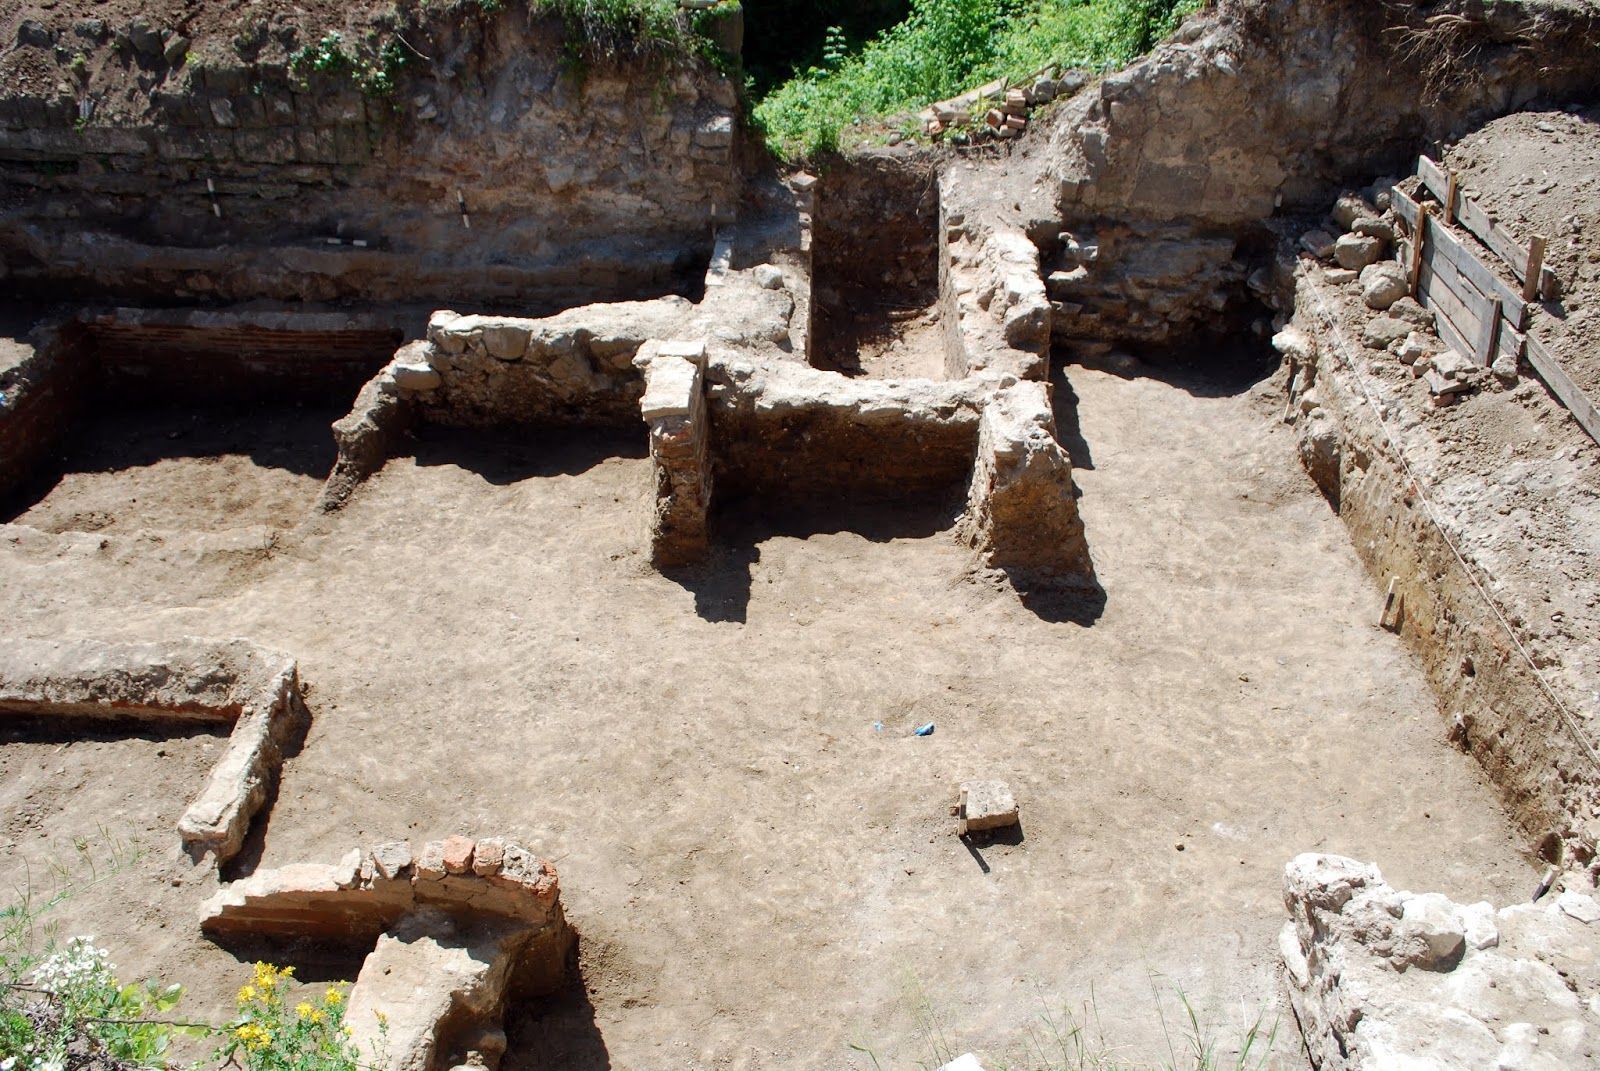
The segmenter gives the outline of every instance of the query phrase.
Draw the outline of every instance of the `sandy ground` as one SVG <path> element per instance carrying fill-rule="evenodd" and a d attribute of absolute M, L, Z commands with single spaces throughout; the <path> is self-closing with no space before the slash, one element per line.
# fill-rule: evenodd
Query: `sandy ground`
<path fill-rule="evenodd" d="M 345 412 L 341 404 L 304 406 L 116 409 L 81 423 L 58 462 L 58 472 L 43 474 L 38 484 L 19 493 L 0 516 L 49 532 L 78 531 L 135 532 L 149 530 L 217 531 L 254 524 L 283 528 L 294 527 L 312 506 L 336 454 L 327 426 Z"/>
<path fill-rule="evenodd" d="M 837 369 L 847 375 L 878 379 L 899 379 L 912 378 L 942 380 L 946 378 L 944 332 L 937 304 L 925 308 L 860 307 L 848 318 L 841 316 L 834 328 L 834 335 L 823 342 L 820 366 Z"/>
<path fill-rule="evenodd" d="M 1453 749 L 1419 671 L 1396 639 L 1373 626 L 1381 596 L 1361 571 L 1340 523 L 1303 478 L 1264 387 L 1254 392 L 1073 369 L 1058 393 L 1104 599 L 1068 619 L 966 575 L 967 560 L 938 515 L 821 516 L 787 530 L 751 518 L 731 527 L 716 565 L 680 583 L 651 573 L 642 554 L 647 465 L 638 442 L 431 436 L 385 469 L 342 513 L 297 534 L 109 530 L 50 534 L 21 524 L 0 528 L 0 618 L 18 636 L 245 636 L 298 655 L 316 720 L 243 867 L 335 859 L 357 843 L 463 832 L 512 836 L 557 861 L 588 989 L 514 1015 L 507 1069 L 867 1068 L 912 1068 L 970 1048 L 1012 1068 L 1038 1064 L 1022 1051 L 1041 1014 L 1095 1002 L 1103 1032 L 1125 1058 L 1165 1058 L 1156 992 L 1180 987 L 1210 1021 L 1232 1027 L 1281 1013 L 1275 951 L 1282 865 L 1298 851 L 1326 849 L 1377 862 L 1395 886 L 1505 902 L 1525 897 L 1537 879 L 1475 765 Z M 199 938 L 194 918 L 211 882 L 178 861 L 173 823 L 211 763 L 212 738 L 45 740 L 7 736 L 0 745 L 0 814 L 28 813 L 0 835 L 0 887 L 22 882 L 74 857 L 73 838 L 103 866 L 117 841 L 148 850 L 56 909 L 64 932 L 92 932 L 131 977 L 154 971 L 189 983 L 188 1014 L 220 1019 L 249 968 Z M 946 813 L 959 779 L 1004 777 L 1022 800 L 1023 836 L 968 851 Z M 136 466 L 119 475 L 126 498 L 183 493 L 158 467 Z M 66 480 L 33 508 L 59 518 L 83 511 L 84 484 Z M 1291 1021 L 1279 1023 L 1280 1066 L 1302 1066 Z M 211 461 L 166 459 L 196 472 Z"/>

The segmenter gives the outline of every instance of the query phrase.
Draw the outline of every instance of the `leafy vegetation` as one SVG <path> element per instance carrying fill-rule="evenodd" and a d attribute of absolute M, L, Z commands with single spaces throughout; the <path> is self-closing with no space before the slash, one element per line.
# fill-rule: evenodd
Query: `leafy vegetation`
<path fill-rule="evenodd" d="M 170 1067 L 168 1048 L 179 1037 L 221 1039 L 207 1064 L 249 1071 L 373 1071 L 372 1055 L 363 1063 L 344 1021 L 346 986 L 328 986 L 318 999 L 291 1002 L 288 992 L 293 969 L 257 963 L 252 982 L 239 991 L 237 1018 L 222 1028 L 170 1018 L 183 993 L 183 986 L 152 981 L 120 982 L 108 952 L 86 934 L 61 941 L 44 918 L 70 895 L 65 890 L 37 906 L 28 899 L 0 908 L 0 1071 L 63 1071 L 75 1067 L 162 1069 Z"/>
<path fill-rule="evenodd" d="M 290 70 L 303 81 L 313 72 L 326 75 L 347 74 L 362 92 L 372 97 L 389 97 L 396 91 L 401 70 L 411 62 L 413 55 L 394 38 L 373 47 L 361 49 L 346 47 L 342 34 L 332 30 L 316 42 L 296 50 L 290 57 Z"/>
<path fill-rule="evenodd" d="M 1100 69 L 1120 67 L 1145 52 L 1202 4 L 1200 0 L 913 0 L 909 17 L 871 40 L 857 52 L 841 58 L 835 54 L 777 88 L 756 106 L 754 116 L 774 152 L 784 156 L 809 155 L 837 148 L 852 126 L 913 110 L 999 77 L 1021 77 L 1049 64 Z"/>
<path fill-rule="evenodd" d="M 330 985 L 316 1002 L 300 1000 L 291 1008 L 285 994 L 294 970 L 257 962 L 252 982 L 241 988 L 237 996 L 238 1015 L 226 1032 L 227 1041 L 218 1054 L 220 1062 L 237 1064 L 245 1071 L 359 1071 L 360 1055 L 345 1025 L 346 987 Z"/>

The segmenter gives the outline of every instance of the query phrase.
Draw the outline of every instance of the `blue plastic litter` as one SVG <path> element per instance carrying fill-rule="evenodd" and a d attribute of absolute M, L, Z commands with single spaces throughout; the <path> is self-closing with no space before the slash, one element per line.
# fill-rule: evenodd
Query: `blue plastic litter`
<path fill-rule="evenodd" d="M 925 725 L 918 727 L 913 730 L 914 735 L 920 737 L 925 737 L 933 735 L 935 728 L 935 724 L 931 722 Z"/>
<path fill-rule="evenodd" d="M 885 727 L 881 721 L 875 721 L 872 725 L 874 732 L 881 733 Z"/>

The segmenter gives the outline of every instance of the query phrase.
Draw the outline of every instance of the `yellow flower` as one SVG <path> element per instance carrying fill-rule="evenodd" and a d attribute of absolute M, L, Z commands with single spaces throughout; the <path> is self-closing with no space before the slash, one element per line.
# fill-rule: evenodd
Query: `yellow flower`
<path fill-rule="evenodd" d="M 324 1011 L 313 1009 L 310 1014 L 310 1021 L 314 1024 L 320 1024 L 325 1020 L 325 1015 Z"/>
<path fill-rule="evenodd" d="M 245 1046 L 249 1051 L 259 1051 L 267 1047 L 271 1040 L 269 1032 L 259 1024 L 247 1023 L 236 1028 L 235 1035 Z"/>
<path fill-rule="evenodd" d="M 313 1007 L 310 1003 L 302 1001 L 296 1007 L 296 1013 L 299 1018 L 308 1018 L 313 1016 L 314 1011 Z"/>
<path fill-rule="evenodd" d="M 388 1017 L 382 1010 L 376 1010 L 374 1014 L 380 1026 L 386 1028 L 388 1024 Z"/>
<path fill-rule="evenodd" d="M 271 964 L 258 962 L 254 969 L 254 981 L 256 986 L 264 991 L 270 992 L 278 982 L 278 974 Z"/>
<path fill-rule="evenodd" d="M 237 996 L 237 1003 L 241 1005 L 245 1005 L 255 1000 L 257 993 L 256 987 L 247 984 L 240 989 Z"/>
<path fill-rule="evenodd" d="M 325 1003 L 330 1007 L 336 1007 L 342 1003 L 343 995 L 337 990 L 330 987 L 325 994 Z"/>

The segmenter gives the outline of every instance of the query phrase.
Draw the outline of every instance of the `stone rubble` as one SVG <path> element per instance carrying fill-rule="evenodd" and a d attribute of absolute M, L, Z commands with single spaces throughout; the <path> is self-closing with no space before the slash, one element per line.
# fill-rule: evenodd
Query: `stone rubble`
<path fill-rule="evenodd" d="M 1600 907 L 1593 898 L 1593 876 L 1582 872 L 1568 877 L 1587 889 L 1495 911 L 1487 902 L 1462 906 L 1437 893 L 1417 894 L 1392 890 L 1375 867 L 1336 855 L 1302 854 L 1285 867 L 1284 898 L 1290 917 L 1279 940 L 1291 998 L 1313 1065 L 1323 1071 L 1480 1071 L 1485 1068 L 1558 1069 L 1595 1066 L 1600 1057 Z"/>

